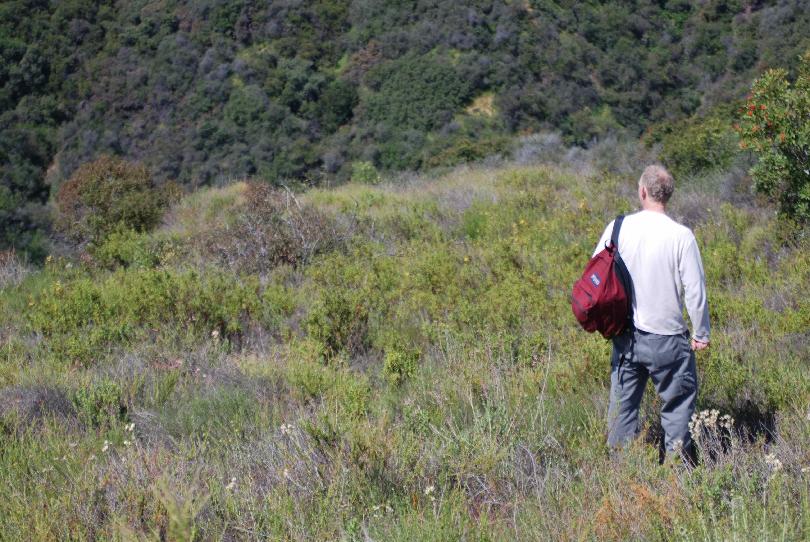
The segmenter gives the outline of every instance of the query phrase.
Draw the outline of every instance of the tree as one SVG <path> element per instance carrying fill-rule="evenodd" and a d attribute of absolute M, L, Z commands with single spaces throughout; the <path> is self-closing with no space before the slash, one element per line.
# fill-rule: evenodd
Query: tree
<path fill-rule="evenodd" d="M 791 84 L 786 70 L 774 68 L 755 81 L 746 104 L 740 108 L 740 122 L 735 126 L 741 138 L 740 147 L 752 149 L 758 155 L 758 162 L 750 171 L 758 190 L 779 202 L 783 213 L 803 222 L 810 222 L 810 50 L 801 57 L 796 80 Z"/>
<path fill-rule="evenodd" d="M 146 167 L 111 156 L 103 156 L 95 161 L 82 165 L 67 182 L 61 185 L 56 196 L 56 202 L 59 214 L 57 226 L 79 242 L 101 242 L 112 232 L 120 228 L 147 231 L 158 224 L 169 201 L 174 187 L 170 184 L 158 188 Z"/>

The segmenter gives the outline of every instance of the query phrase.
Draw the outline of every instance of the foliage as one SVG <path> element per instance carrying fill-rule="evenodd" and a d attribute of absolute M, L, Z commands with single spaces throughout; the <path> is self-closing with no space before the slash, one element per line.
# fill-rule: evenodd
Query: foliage
<path fill-rule="evenodd" d="M 73 397 L 73 402 L 79 415 L 80 420 L 93 426 L 100 426 L 109 424 L 126 417 L 126 406 L 123 402 L 121 387 L 115 382 L 110 380 L 103 380 L 82 387 L 76 390 Z"/>
<path fill-rule="evenodd" d="M 388 349 L 385 354 L 383 366 L 383 370 L 389 381 L 396 385 L 403 383 L 415 374 L 418 367 L 419 353 L 410 349 L 401 347 L 395 348 Z"/>
<path fill-rule="evenodd" d="M 98 361 L 105 347 L 118 344 L 124 344 L 169 324 L 182 325 L 187 331 L 205 335 L 212 333 L 223 338 L 236 337 L 243 329 L 243 316 L 255 310 L 257 287 L 253 281 L 244 283 L 235 277 L 220 273 L 207 273 L 201 276 L 198 272 L 161 269 L 119 269 L 101 282 L 87 278 L 78 278 L 67 285 L 57 281 L 31 299 L 26 315 L 27 325 L 30 330 L 53 338 L 52 348 L 60 363 L 77 364 L 91 364 Z"/>
<path fill-rule="evenodd" d="M 583 540 L 808 539 L 808 485 L 810 340 L 810 254 L 806 226 L 719 197 L 715 187 L 678 189 L 671 200 L 675 218 L 686 208 L 704 259 L 713 332 L 710 349 L 698 353 L 700 465 L 688 470 L 675 457 L 660 466 L 658 408 L 650 388 L 641 417 L 642 437 L 620 452 L 607 449 L 604 436 L 609 377 L 609 342 L 581 330 L 570 313 L 570 289 L 606 223 L 619 211 L 632 211 L 637 175 L 616 177 L 587 162 L 572 170 L 548 166 L 465 167 L 439 175 L 412 176 L 407 183 L 349 184 L 297 193 L 244 183 L 184 195 L 157 231 L 116 230 L 82 259 L 52 257 L 40 268 L 17 271 L 15 260 L 0 297 L 0 530 L 5 540 L 130 538 L 332 540 L 368 537 L 377 540 Z M 350 227 L 339 245 L 296 261 L 263 268 L 233 265 L 196 243 L 208 230 L 223 232 L 249 219 L 268 229 L 295 222 L 299 209 Z"/>
<path fill-rule="evenodd" d="M 370 121 L 384 124 L 396 129 L 414 129 L 426 131 L 440 127 L 470 98 L 471 93 L 470 82 L 464 79 L 447 60 L 413 55 L 407 55 L 394 61 L 381 64 L 366 75 L 367 84 L 376 91 L 366 99 L 367 113 Z"/>
<path fill-rule="evenodd" d="M 112 232 L 122 227 L 140 231 L 148 231 L 158 224 L 171 194 L 170 188 L 157 186 L 145 166 L 133 164 L 122 159 L 109 156 L 104 156 L 79 168 L 68 181 L 61 185 L 56 197 L 57 206 L 59 213 L 58 224 L 68 235 L 80 242 L 101 242 Z"/>
<path fill-rule="evenodd" d="M 144 1 L 117 3 L 76 0 L 53 3 L 11 0 L 0 8 L 0 183 L 0 251 L 14 246 L 41 260 L 46 254 L 49 188 L 59 186 L 83 164 L 105 153 L 143 163 L 160 183 L 171 178 L 192 187 L 257 175 L 276 185 L 290 178 L 316 184 L 351 178 L 352 163 L 368 161 L 381 170 L 444 166 L 500 153 L 512 136 L 552 129 L 562 131 L 566 143 L 584 145 L 616 133 L 639 134 L 648 126 L 704 114 L 714 106 L 739 98 L 765 65 L 795 70 L 794 58 L 807 48 L 808 13 L 800 3 L 641 3 L 630 6 L 620 1 L 564 6 L 543 0 L 513 3 L 475 0 L 461 7 L 453 2 L 382 3 L 326 0 L 272 5 L 251 0 L 227 3 L 166 1 L 159 10 Z M 492 127 L 458 133 L 458 117 L 470 113 L 464 106 L 475 96 L 487 98 Z"/>
<path fill-rule="evenodd" d="M 678 178 L 689 177 L 714 171 L 722 171 L 728 168 L 737 154 L 737 140 L 725 111 L 716 111 L 708 118 L 698 117 L 671 123 L 657 130 L 651 141 L 659 140 L 662 146 L 660 156 L 662 163 Z"/>
<path fill-rule="evenodd" d="M 741 138 L 740 147 L 752 149 L 757 155 L 758 163 L 750 170 L 757 189 L 780 203 L 782 213 L 802 221 L 810 221 L 810 50 L 802 58 L 796 79 L 791 85 L 786 69 L 770 70 L 754 82 L 749 99 L 740 110 L 738 129 Z"/>
<path fill-rule="evenodd" d="M 113 269 L 119 266 L 154 267 L 160 264 L 166 257 L 171 248 L 171 243 L 167 240 L 150 236 L 143 232 L 139 232 L 129 229 L 118 229 L 109 233 L 103 243 L 93 247 L 92 254 L 100 265 Z"/>
<path fill-rule="evenodd" d="M 379 173 L 372 163 L 368 161 L 361 161 L 352 163 L 352 172 L 351 181 L 366 184 L 378 184 L 381 179 Z"/>

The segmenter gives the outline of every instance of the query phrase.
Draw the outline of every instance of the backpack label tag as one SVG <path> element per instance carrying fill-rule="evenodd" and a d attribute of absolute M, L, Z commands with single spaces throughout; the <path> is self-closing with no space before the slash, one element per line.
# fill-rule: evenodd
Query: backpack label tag
<path fill-rule="evenodd" d="M 597 287 L 601 284 L 601 280 L 600 279 L 596 273 L 595 273 L 590 276 L 590 278 L 591 282 Z"/>

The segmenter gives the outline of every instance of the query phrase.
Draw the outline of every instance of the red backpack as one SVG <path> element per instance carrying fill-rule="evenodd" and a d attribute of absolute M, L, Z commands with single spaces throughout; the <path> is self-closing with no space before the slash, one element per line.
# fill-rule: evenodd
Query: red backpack
<path fill-rule="evenodd" d="M 611 338 L 622 333 L 626 329 L 632 327 L 632 284 L 630 275 L 618 251 L 618 238 L 624 216 L 620 214 L 614 222 L 610 243 L 590 260 L 585 269 L 582 276 L 573 286 L 572 299 L 572 310 L 582 327 L 589 332 L 599 331 L 605 338 Z"/>

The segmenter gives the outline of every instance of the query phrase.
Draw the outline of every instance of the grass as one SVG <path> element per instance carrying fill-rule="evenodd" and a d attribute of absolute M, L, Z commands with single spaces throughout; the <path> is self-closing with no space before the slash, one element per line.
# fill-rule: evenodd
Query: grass
<path fill-rule="evenodd" d="M 700 439 L 702 463 L 692 471 L 658 460 L 659 428 L 651 389 L 644 403 L 644 436 L 624 453 L 612 454 L 605 445 L 609 344 L 578 329 L 567 302 L 571 287 L 605 225 L 617 212 L 632 210 L 633 180 L 554 167 L 507 165 L 496 168 L 464 167 L 435 176 L 313 190 L 298 196 L 301 205 L 341 228 L 342 241 L 295 263 L 269 266 L 213 257 L 198 239 L 238 222 L 255 222 L 244 184 L 195 192 L 174 205 L 161 228 L 150 234 L 122 234 L 88 256 L 52 258 L 41 270 L 10 263 L 0 290 L 0 527 L 4 539 L 526 540 L 795 540 L 809 537 L 808 486 L 810 479 L 810 370 L 810 304 L 804 294 L 810 284 L 807 231 L 784 223 L 737 193 L 735 203 L 695 182 L 676 193 L 672 213 L 695 229 L 706 266 L 713 330 L 713 347 L 699 355 L 699 409 L 715 409 L 736 419 L 733 431 L 707 426 Z"/>

